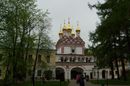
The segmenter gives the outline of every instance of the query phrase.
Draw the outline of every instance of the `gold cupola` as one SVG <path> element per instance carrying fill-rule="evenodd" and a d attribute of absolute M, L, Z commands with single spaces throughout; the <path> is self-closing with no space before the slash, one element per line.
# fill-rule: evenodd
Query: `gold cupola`
<path fill-rule="evenodd" d="M 72 30 L 71 35 L 74 36 L 75 36 L 74 29 L 72 25 Z"/>
<path fill-rule="evenodd" d="M 76 32 L 80 32 L 80 27 L 78 22 L 77 25 Z"/>
<path fill-rule="evenodd" d="M 67 26 L 65 22 L 65 19 L 64 21 L 63 30 L 67 30 Z"/>
<path fill-rule="evenodd" d="M 68 18 L 67 30 L 68 29 L 70 32 L 72 29 L 70 23 L 70 18 Z"/>

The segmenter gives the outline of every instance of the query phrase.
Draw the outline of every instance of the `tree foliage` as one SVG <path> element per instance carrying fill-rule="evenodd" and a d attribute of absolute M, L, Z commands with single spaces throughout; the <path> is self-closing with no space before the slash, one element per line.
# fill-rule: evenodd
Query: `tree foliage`
<path fill-rule="evenodd" d="M 101 22 L 97 27 L 97 30 L 96 28 L 95 32 L 90 33 L 90 39 L 92 43 L 92 46 L 91 46 L 95 55 L 97 58 L 97 62 L 99 67 L 106 67 L 106 66 L 110 67 L 112 66 L 111 63 L 117 65 L 117 71 L 118 69 L 118 61 L 121 61 L 122 63 L 122 68 L 124 73 L 124 80 L 126 76 L 125 74 L 125 70 L 124 65 L 125 67 L 124 60 L 129 59 L 130 53 L 130 19 L 130 1 L 128 0 L 105 0 L 105 2 L 103 3 L 99 3 L 95 5 L 90 5 L 93 7 L 97 9 L 98 10 L 97 14 L 99 15 Z"/>
<path fill-rule="evenodd" d="M 21 81 L 25 80 L 28 67 L 28 52 L 33 49 L 36 49 L 38 44 L 41 50 L 41 48 L 47 49 L 51 48 L 51 41 L 48 35 L 48 32 L 50 24 L 50 20 L 47 13 L 43 12 L 39 9 L 37 8 L 36 3 L 35 5 L 36 0 L 1 0 L 0 3 L 0 48 L 3 54 L 1 62 L 4 67 L 6 68 L 5 71 L 5 81 L 6 83 L 10 81 L 13 82 Z M 39 45 L 37 41 L 40 36 L 40 42 Z"/>

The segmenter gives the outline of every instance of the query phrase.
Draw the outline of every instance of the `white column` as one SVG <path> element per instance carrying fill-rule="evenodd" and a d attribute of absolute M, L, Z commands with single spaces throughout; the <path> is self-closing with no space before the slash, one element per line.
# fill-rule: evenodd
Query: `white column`
<path fill-rule="evenodd" d="M 70 80 L 71 79 L 70 74 L 70 69 L 66 69 L 65 74 L 65 78 L 66 80 Z"/>
<path fill-rule="evenodd" d="M 68 80 L 72 79 L 71 78 L 70 74 L 71 76 L 70 72 L 71 73 L 69 69 L 68 71 Z"/>

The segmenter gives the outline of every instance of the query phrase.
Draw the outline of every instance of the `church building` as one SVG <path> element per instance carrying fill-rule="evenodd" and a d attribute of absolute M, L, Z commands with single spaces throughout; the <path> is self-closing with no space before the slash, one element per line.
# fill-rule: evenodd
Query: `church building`
<path fill-rule="evenodd" d="M 56 71 L 55 73 L 56 79 L 59 79 L 61 75 L 64 79 L 70 80 L 71 79 L 75 79 L 77 74 L 85 74 L 91 78 L 92 78 L 92 68 L 94 68 L 94 57 L 92 56 L 85 56 L 84 52 L 85 48 L 85 43 L 81 37 L 80 36 L 80 32 L 81 32 L 79 24 L 78 23 L 75 29 L 75 32 L 73 26 L 71 25 L 69 19 L 67 25 L 65 22 L 63 26 L 61 26 L 59 34 L 59 40 L 57 41 L 56 48 L 56 64 L 55 62 L 56 67 L 55 71 Z"/>

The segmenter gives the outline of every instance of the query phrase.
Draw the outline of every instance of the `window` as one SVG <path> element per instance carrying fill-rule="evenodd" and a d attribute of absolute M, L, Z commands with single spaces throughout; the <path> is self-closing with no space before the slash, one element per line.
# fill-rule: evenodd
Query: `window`
<path fill-rule="evenodd" d="M 0 54 L 0 62 L 2 60 L 3 54 Z"/>
<path fill-rule="evenodd" d="M 37 76 L 41 76 L 42 71 L 41 70 L 37 70 Z"/>
<path fill-rule="evenodd" d="M 75 53 L 75 47 L 73 45 L 71 48 L 71 53 Z"/>
<path fill-rule="evenodd" d="M 84 62 L 84 57 L 82 57 L 82 62 Z"/>
<path fill-rule="evenodd" d="M 118 74 L 118 71 L 115 71 L 115 74 Z"/>
<path fill-rule="evenodd" d="M 88 58 L 86 58 L 86 64 L 88 62 Z"/>
<path fill-rule="evenodd" d="M 75 49 L 70 50 L 73 52 L 71 53 L 75 53 Z"/>
<path fill-rule="evenodd" d="M 76 50 L 72 49 L 72 53 L 76 52 L 74 51 Z"/>
<path fill-rule="evenodd" d="M 70 57 L 70 62 L 72 62 L 72 57 Z"/>
<path fill-rule="evenodd" d="M 63 56 L 62 58 L 61 56 L 61 62 L 65 61 L 64 60 Z"/>
<path fill-rule="evenodd" d="M 49 62 L 50 64 L 50 56 L 48 55 L 46 59 L 48 64 Z"/>
<path fill-rule="evenodd" d="M 38 63 L 41 63 L 41 55 L 38 55 Z"/>
<path fill-rule="evenodd" d="M 67 62 L 68 58 L 66 57 L 65 56 L 64 62 Z"/>
<path fill-rule="evenodd" d="M 80 57 L 78 57 L 78 61 L 80 62 Z"/>
<path fill-rule="evenodd" d="M 109 74 L 112 75 L 112 71 L 109 71 Z"/>
<path fill-rule="evenodd" d="M 28 60 L 32 60 L 32 55 L 29 55 L 28 58 Z"/>
<path fill-rule="evenodd" d="M 2 75 L 1 72 L 2 72 L 0 68 L 0 77 Z"/>

